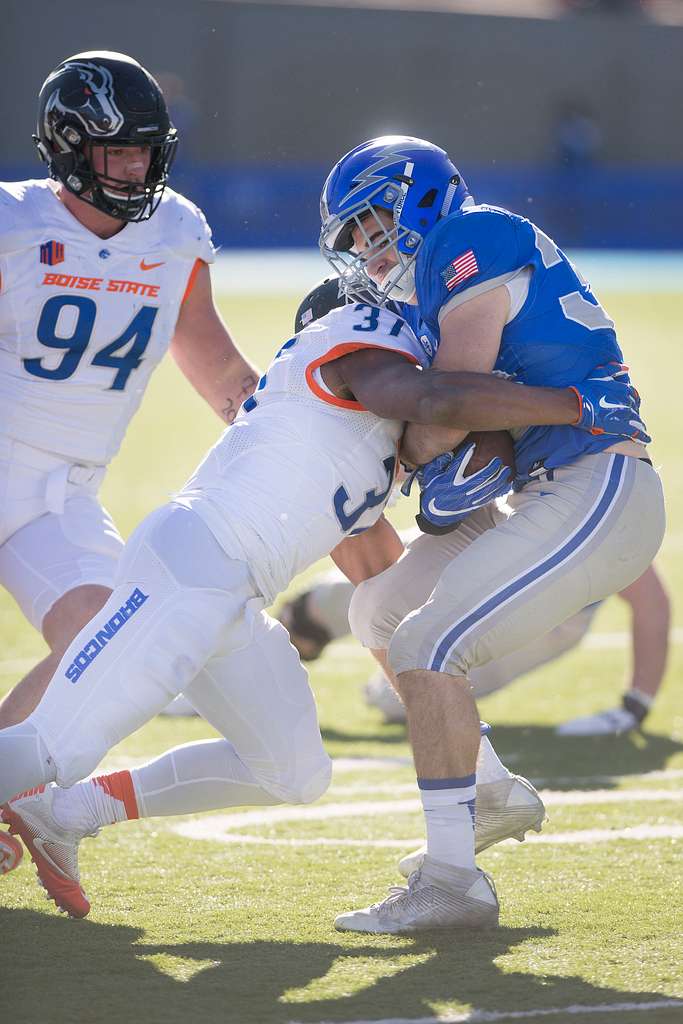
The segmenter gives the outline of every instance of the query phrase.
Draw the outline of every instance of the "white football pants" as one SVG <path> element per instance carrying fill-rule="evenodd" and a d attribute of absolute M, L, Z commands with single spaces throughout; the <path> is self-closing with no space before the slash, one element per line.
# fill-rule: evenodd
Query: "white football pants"
<path fill-rule="evenodd" d="M 40 704 L 15 737 L 12 729 L 0 731 L 0 778 L 12 777 L 12 792 L 43 782 L 45 778 L 27 778 L 9 768 L 10 748 L 15 759 L 26 735 L 27 761 L 35 760 L 33 730 L 49 753 L 58 785 L 68 787 L 92 772 L 108 750 L 155 715 L 179 692 L 185 691 L 198 711 L 231 743 L 248 774 L 240 771 L 240 784 L 262 788 L 273 802 L 308 802 L 320 796 L 330 783 L 331 763 L 322 746 L 315 705 L 306 674 L 283 626 L 263 612 L 264 600 L 256 590 L 245 563 L 227 557 L 203 522 L 193 513 L 171 504 L 150 515 L 136 530 L 126 546 L 118 570 L 116 586 L 107 604 L 70 644 Z M 249 802 L 269 802 L 263 797 Z"/>

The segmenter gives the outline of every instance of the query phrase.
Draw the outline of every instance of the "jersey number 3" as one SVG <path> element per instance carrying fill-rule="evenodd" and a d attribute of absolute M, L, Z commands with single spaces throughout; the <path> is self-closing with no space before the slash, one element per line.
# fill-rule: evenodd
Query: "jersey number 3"
<path fill-rule="evenodd" d="M 37 327 L 37 337 L 39 342 L 48 348 L 62 350 L 64 354 L 58 364 L 52 368 L 45 367 L 41 358 L 23 359 L 23 365 L 27 372 L 40 378 L 52 380 L 66 380 L 74 374 L 89 344 L 93 331 L 97 309 L 96 303 L 86 296 L 52 296 L 44 305 Z M 109 390 L 124 390 L 131 372 L 138 368 L 150 339 L 152 329 L 158 311 L 158 307 L 142 306 L 120 336 L 97 352 L 91 360 L 91 365 L 114 368 L 116 372 Z M 76 308 L 77 313 L 74 329 L 69 337 L 58 336 L 56 328 L 61 312 L 66 307 Z M 118 355 L 127 346 L 127 350 Z"/>
<path fill-rule="evenodd" d="M 353 530 L 354 526 L 366 511 L 385 503 L 392 488 L 396 467 L 396 459 L 393 455 L 382 460 L 389 480 L 387 486 L 381 493 L 374 489 L 366 491 L 364 501 L 354 509 L 347 511 L 345 507 L 349 500 L 349 494 L 343 485 L 338 488 L 334 495 L 334 507 L 339 524 L 344 532 L 358 533 L 363 532 L 364 528 Z"/>

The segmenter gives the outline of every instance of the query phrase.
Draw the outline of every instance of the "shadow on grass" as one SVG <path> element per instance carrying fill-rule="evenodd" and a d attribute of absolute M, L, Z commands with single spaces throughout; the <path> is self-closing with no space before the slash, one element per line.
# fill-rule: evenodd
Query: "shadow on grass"
<path fill-rule="evenodd" d="M 666 768 L 669 758 L 683 751 L 683 744 L 665 735 L 646 732 L 636 732 L 618 736 L 596 737 L 558 737 L 551 726 L 499 724 L 493 726 L 490 738 L 500 758 L 514 771 L 530 778 L 542 780 L 547 787 L 560 789 L 591 788 L 608 788 L 616 783 L 604 778 L 608 776 L 635 775 Z M 390 758 L 395 756 L 394 748 L 407 742 L 404 726 L 391 725 L 373 734 L 361 733 L 356 734 L 328 728 L 322 730 L 323 739 L 331 748 L 333 756 L 359 757 L 358 748 L 371 743 L 380 743 Z M 369 756 L 383 756 L 376 748 L 367 751 Z M 334 748 L 337 743 L 351 744 L 350 749 Z"/>
<path fill-rule="evenodd" d="M 14 1024 L 91 1024 L 176 1024 L 199 1021 L 205 1024 L 283 1024 L 287 1022 L 350 1021 L 433 1016 L 435 1002 L 495 1011 L 646 1001 L 662 998 L 654 993 L 595 986 L 580 978 L 503 972 L 495 961 L 520 944 L 551 941 L 556 932 L 545 928 L 503 929 L 468 936 L 433 932 L 414 938 L 330 935 L 330 943 L 305 943 L 269 941 L 210 943 L 145 944 L 140 928 L 99 924 L 93 921 L 73 922 L 30 911 L 0 910 L 0 931 L 6 947 L 2 955 L 3 1015 Z M 333 970 L 335 975 L 334 989 L 350 994 L 315 999 L 309 988 Z M 180 982 L 165 972 L 176 969 L 188 979 Z M 373 980 L 378 965 L 384 976 Z"/>
<path fill-rule="evenodd" d="M 557 737 L 551 727 L 533 725 L 519 726 L 501 724 L 493 727 L 490 735 L 491 741 L 504 763 L 509 757 L 511 769 L 525 776 L 542 779 L 549 788 L 607 788 L 610 784 L 604 776 L 635 775 L 666 768 L 669 758 L 683 750 L 683 744 L 664 735 L 644 732 L 629 733 L 621 736 L 593 737 Z"/>
<path fill-rule="evenodd" d="M 401 725 L 389 725 L 376 732 L 367 732 L 359 731 L 354 733 L 337 728 L 322 727 L 321 732 L 324 742 L 329 744 L 338 743 L 353 743 L 372 744 L 379 743 L 386 747 L 406 744 L 407 740 L 405 727 Z"/>

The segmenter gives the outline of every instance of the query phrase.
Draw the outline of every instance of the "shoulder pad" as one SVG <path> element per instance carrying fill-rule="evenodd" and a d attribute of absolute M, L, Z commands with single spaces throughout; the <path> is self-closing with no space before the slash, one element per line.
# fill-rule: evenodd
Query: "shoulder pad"
<path fill-rule="evenodd" d="M 171 189 L 166 188 L 162 201 L 154 216 L 162 220 L 161 228 L 162 235 L 171 249 L 180 256 L 191 260 L 198 259 L 211 264 L 215 258 L 215 250 L 213 246 L 211 230 L 202 211 L 190 200 Z"/>
<path fill-rule="evenodd" d="M 19 250 L 30 244 L 34 240 L 40 217 L 32 207 L 32 201 L 45 195 L 46 181 L 27 180 L 19 182 L 0 182 L 0 256 Z"/>
<path fill-rule="evenodd" d="M 437 322 L 440 309 L 451 301 L 452 297 L 488 282 L 491 288 L 500 278 L 502 282 L 527 262 L 520 251 L 518 236 L 518 223 L 524 220 L 496 207 L 472 206 L 447 217 L 429 233 L 418 256 L 416 278 L 421 311 L 429 323 Z"/>

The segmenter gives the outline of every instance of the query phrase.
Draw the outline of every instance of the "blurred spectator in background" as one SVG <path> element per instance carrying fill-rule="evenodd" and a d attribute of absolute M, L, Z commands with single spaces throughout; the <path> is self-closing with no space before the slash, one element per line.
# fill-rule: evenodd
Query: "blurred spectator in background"
<path fill-rule="evenodd" d="M 579 101 L 570 100 L 559 106 L 554 127 L 554 135 L 557 158 L 562 167 L 573 169 L 580 169 L 594 164 L 598 159 L 602 144 L 602 134 L 594 115 L 586 105 Z"/>
<path fill-rule="evenodd" d="M 186 161 L 192 162 L 196 157 L 198 112 L 197 107 L 193 100 L 187 95 L 185 83 L 182 77 L 175 72 L 166 70 L 156 73 L 155 77 L 165 97 L 171 120 L 183 142 L 179 157 L 175 159 L 174 178 L 179 165 L 183 166 Z"/>

